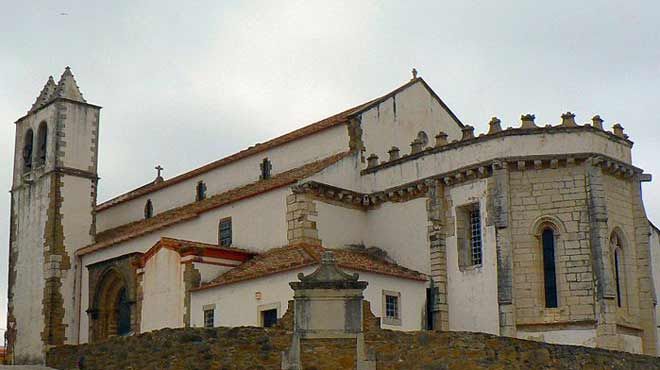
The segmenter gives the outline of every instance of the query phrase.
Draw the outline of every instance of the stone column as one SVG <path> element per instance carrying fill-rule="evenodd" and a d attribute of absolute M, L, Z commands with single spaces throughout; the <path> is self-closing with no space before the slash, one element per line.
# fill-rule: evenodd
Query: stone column
<path fill-rule="evenodd" d="M 611 259 L 609 245 L 608 218 L 607 202 L 602 171 L 597 165 L 597 160 L 592 158 L 585 162 L 586 168 L 588 203 L 590 222 L 590 239 L 593 269 L 596 282 L 596 302 L 597 312 L 596 345 L 601 348 L 622 350 L 617 334 L 616 319 L 616 297 L 611 269 L 608 264 Z"/>
<path fill-rule="evenodd" d="M 643 353 L 649 355 L 657 355 L 656 340 L 657 333 L 656 328 L 655 305 L 657 304 L 651 268 L 651 263 L 649 235 L 649 222 L 643 204 L 641 190 L 641 179 L 639 174 L 632 178 L 633 183 L 632 188 L 633 220 L 635 232 L 635 243 L 637 259 L 636 263 L 637 269 L 639 296 L 639 309 L 640 325 L 643 330 Z"/>
<path fill-rule="evenodd" d="M 436 330 L 448 331 L 447 271 L 446 242 L 446 236 L 443 230 L 443 224 L 442 219 L 444 208 L 445 190 L 443 185 L 438 181 L 434 180 L 430 180 L 426 182 L 428 188 L 427 195 L 428 235 L 430 251 L 430 259 L 432 282 L 431 287 L 432 291 L 430 296 L 433 301 L 429 302 L 431 306 L 431 317 L 426 319 L 433 323 L 432 328 Z"/>
<path fill-rule="evenodd" d="M 294 292 L 294 319 L 292 344 L 288 352 L 282 354 L 282 370 L 301 370 L 305 361 L 314 362 L 315 358 L 304 358 L 306 346 L 323 348 L 334 347 L 343 349 L 347 348 L 354 353 L 355 368 L 359 370 L 375 370 L 375 361 L 366 359 L 363 332 L 363 292 L 369 284 L 365 281 L 358 281 L 358 273 L 350 275 L 338 269 L 333 252 L 325 251 L 322 257 L 321 264 L 317 270 L 309 275 L 297 274 L 300 281 L 289 283 Z M 316 365 L 307 362 L 306 367 Z"/>
<path fill-rule="evenodd" d="M 493 165 L 493 174 L 488 183 L 488 210 L 492 220 L 488 220 L 495 226 L 498 282 L 498 297 L 499 317 L 500 335 L 514 337 L 516 336 L 516 327 L 515 308 L 513 296 L 513 254 L 512 237 L 510 223 L 510 203 L 509 170 L 506 162 L 497 161 Z"/>

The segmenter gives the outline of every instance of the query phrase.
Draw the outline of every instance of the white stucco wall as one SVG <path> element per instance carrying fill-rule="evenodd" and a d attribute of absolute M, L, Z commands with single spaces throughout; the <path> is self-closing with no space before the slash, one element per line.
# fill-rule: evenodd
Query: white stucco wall
<path fill-rule="evenodd" d="M 70 176 L 63 176 L 61 189 L 62 201 L 60 212 L 62 216 L 62 224 L 64 235 L 64 242 L 66 250 L 71 262 L 71 269 L 61 272 L 62 292 L 65 312 L 64 323 L 66 324 L 65 335 L 67 339 L 66 343 L 76 343 L 78 334 L 77 320 L 78 302 L 77 291 L 73 290 L 78 287 L 75 281 L 80 267 L 75 256 L 75 251 L 79 248 L 94 242 L 89 232 L 92 221 L 92 203 L 91 199 L 92 183 L 90 179 Z"/>
<path fill-rule="evenodd" d="M 44 195 L 48 193 L 50 186 L 50 179 L 45 179 L 26 189 L 12 193 L 15 215 L 14 221 L 18 226 L 15 231 L 15 239 L 12 247 L 17 249 L 17 258 L 15 266 L 15 275 L 13 291 L 13 311 L 16 322 L 17 335 L 14 347 L 15 354 L 18 358 L 25 356 L 38 357 L 42 356 L 41 333 L 44 327 L 42 308 L 44 284 L 43 266 L 44 262 L 43 247 L 44 243 L 43 232 L 45 228 L 48 199 Z"/>
<path fill-rule="evenodd" d="M 463 271 L 459 270 L 456 231 L 454 229 L 454 235 L 447 237 L 447 257 L 449 321 L 449 329 L 455 331 L 463 331 L 484 332 L 494 334 L 499 334 L 499 319 L 497 293 L 497 264 L 495 231 L 494 226 L 486 226 L 487 212 L 486 202 L 487 180 L 478 180 L 463 185 L 450 188 L 449 192 L 452 202 L 452 212 L 454 219 L 456 215 L 456 207 L 478 202 L 480 206 L 482 225 L 482 256 L 483 264 L 479 267 L 470 267 Z"/>
<path fill-rule="evenodd" d="M 389 157 L 387 151 L 393 146 L 397 146 L 400 150 L 401 155 L 410 153 L 410 144 L 417 136 L 420 131 L 425 131 L 429 140 L 427 146 L 432 146 L 435 141 L 435 137 L 441 130 L 449 134 L 449 140 L 460 139 L 462 130 L 449 114 L 430 93 L 420 81 L 379 104 L 373 108 L 361 114 L 361 125 L 363 132 L 363 139 L 367 155 L 374 153 L 379 156 L 381 162 Z"/>
<path fill-rule="evenodd" d="M 176 252 L 166 248 L 162 248 L 147 261 L 144 267 L 143 282 L 143 295 L 141 319 L 141 332 L 149 331 L 168 327 L 175 328 L 183 326 L 185 286 L 183 280 L 184 265 L 180 264 L 180 255 Z"/>
<path fill-rule="evenodd" d="M 364 243 L 364 234 L 367 228 L 367 212 L 361 210 L 328 204 L 320 201 L 315 202 L 317 213 L 316 223 L 319 237 L 325 247 L 332 248 L 343 247 L 350 244 L 360 244 Z"/>
<path fill-rule="evenodd" d="M 426 198 L 418 198 L 407 202 L 397 203 L 385 203 L 367 213 L 367 231 L 364 236 L 365 240 L 365 245 L 378 247 L 386 251 L 398 264 L 430 275 L 430 253 L 427 232 L 428 219 L 426 207 Z"/>
<path fill-rule="evenodd" d="M 156 243 L 162 237 L 169 237 L 215 244 L 218 240 L 218 220 L 228 217 L 232 218 L 233 246 L 258 252 L 288 244 L 286 233 L 286 197 L 290 192 L 288 186 L 272 191 L 209 211 L 192 220 L 176 224 L 149 234 L 117 244 L 109 248 L 84 256 L 82 263 L 84 267 L 82 272 L 81 295 L 81 311 L 80 320 L 81 342 L 85 343 L 88 339 L 88 316 L 85 311 L 89 308 L 89 275 L 86 266 L 109 259 L 135 252 L 144 253 Z M 217 276 L 210 272 L 202 277 L 211 280 Z"/>
<path fill-rule="evenodd" d="M 118 226 L 144 217 L 144 207 L 148 199 L 152 200 L 155 214 L 190 203 L 195 201 L 196 188 L 198 181 L 204 181 L 207 187 L 207 196 L 211 196 L 239 186 L 251 183 L 259 180 L 260 172 L 260 163 L 265 157 L 271 161 L 273 174 L 277 174 L 332 155 L 348 150 L 348 131 L 345 125 L 340 125 L 245 158 L 220 167 L 195 177 L 167 187 L 152 193 L 98 212 L 97 217 L 97 227 L 99 231 Z"/>
<path fill-rule="evenodd" d="M 203 306 L 215 303 L 215 315 L 214 320 L 216 326 L 259 326 L 259 306 L 278 307 L 278 317 L 282 316 L 287 309 L 288 301 L 293 299 L 293 291 L 287 283 L 298 280 L 296 275 L 300 272 L 308 274 L 316 270 L 314 266 L 266 276 L 266 277 L 193 292 L 191 300 L 191 326 L 203 327 Z M 382 312 L 382 290 L 401 292 L 401 326 L 395 326 L 383 325 L 384 328 L 399 330 L 420 330 L 425 306 L 426 282 L 401 279 L 378 274 L 355 271 L 360 274 L 360 280 L 370 282 L 364 293 L 365 299 L 371 302 L 372 311 L 375 315 L 380 317 Z M 256 292 L 261 292 L 261 300 L 256 299 Z M 354 271 L 346 270 L 349 274 Z"/>

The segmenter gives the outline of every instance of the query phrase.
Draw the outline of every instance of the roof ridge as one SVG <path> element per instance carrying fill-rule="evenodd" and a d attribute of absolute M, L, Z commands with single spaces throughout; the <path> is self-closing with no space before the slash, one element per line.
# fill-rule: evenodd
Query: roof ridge
<path fill-rule="evenodd" d="M 151 182 L 124 193 L 116 196 L 96 205 L 96 211 L 100 211 L 129 200 L 142 196 L 207 172 L 233 162 L 298 139 L 347 122 L 349 118 L 364 111 L 419 82 L 423 84 L 460 125 L 462 125 L 458 119 L 430 88 L 421 77 L 417 77 L 381 96 L 320 120 L 271 139 L 263 143 L 259 143 L 181 174 L 161 182 L 155 183 Z"/>
<path fill-rule="evenodd" d="M 319 172 L 344 158 L 353 152 L 347 151 L 330 156 L 275 175 L 269 179 L 256 181 L 251 183 L 239 186 L 211 196 L 203 200 L 190 203 L 162 212 L 150 218 L 133 221 L 110 229 L 104 230 L 96 234 L 96 242 L 80 249 L 76 253 L 80 255 L 90 253 L 96 250 L 105 248 L 117 243 L 132 239 L 141 235 L 147 234 L 173 224 L 195 218 L 200 214 L 231 203 L 267 192 L 290 184 Z M 131 232 L 132 228 L 141 227 L 142 229 Z"/>

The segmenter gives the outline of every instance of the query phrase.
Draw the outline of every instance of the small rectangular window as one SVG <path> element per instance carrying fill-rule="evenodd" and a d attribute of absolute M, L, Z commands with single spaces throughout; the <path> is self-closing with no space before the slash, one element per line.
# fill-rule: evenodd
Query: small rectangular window
<path fill-rule="evenodd" d="M 383 324 L 390 325 L 401 325 L 401 294 L 398 292 L 383 290 Z"/>
<path fill-rule="evenodd" d="M 204 312 L 204 327 L 207 328 L 213 328 L 214 326 L 214 322 L 215 310 L 213 309 L 206 309 L 202 312 Z"/>
<path fill-rule="evenodd" d="M 227 218 L 220 221 L 219 226 L 219 246 L 227 247 L 232 245 L 232 223 L 231 218 Z"/>
<path fill-rule="evenodd" d="M 264 327 L 270 327 L 274 326 L 277 322 L 277 309 L 269 309 L 267 310 L 261 311 L 263 328 Z"/>
<path fill-rule="evenodd" d="M 399 315 L 399 308 L 398 297 L 396 296 L 386 295 L 386 314 L 387 318 L 392 319 L 397 319 Z"/>

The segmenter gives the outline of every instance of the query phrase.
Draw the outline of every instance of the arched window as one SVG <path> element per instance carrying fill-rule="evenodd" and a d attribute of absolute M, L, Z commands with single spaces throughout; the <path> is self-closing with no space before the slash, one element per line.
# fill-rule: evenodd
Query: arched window
<path fill-rule="evenodd" d="M 625 295 L 626 291 L 625 282 L 625 265 L 623 244 L 620 236 L 615 231 L 610 238 L 610 247 L 613 258 L 612 265 L 613 263 L 613 269 L 616 291 L 617 307 L 625 307 L 626 296 Z"/>
<path fill-rule="evenodd" d="M 545 227 L 542 232 L 541 238 L 543 255 L 544 290 L 545 294 L 545 306 L 548 308 L 554 308 L 558 307 L 557 290 L 555 252 L 555 231 L 550 227 Z"/>
<path fill-rule="evenodd" d="M 38 162 L 39 164 L 43 164 L 46 162 L 47 150 L 47 145 L 48 131 L 46 122 L 41 122 L 38 132 Z"/>
<path fill-rule="evenodd" d="M 199 181 L 197 184 L 196 189 L 196 200 L 198 201 L 202 200 L 206 198 L 206 186 L 204 182 L 203 181 Z"/>
<path fill-rule="evenodd" d="M 23 152 L 22 154 L 23 156 L 24 169 L 26 173 L 32 169 L 32 163 L 33 143 L 34 137 L 33 130 L 29 129 L 26 133 L 24 141 Z"/>
<path fill-rule="evenodd" d="M 144 215 L 145 219 L 151 218 L 153 215 L 153 205 L 151 200 L 150 199 L 146 202 L 144 210 Z"/>

